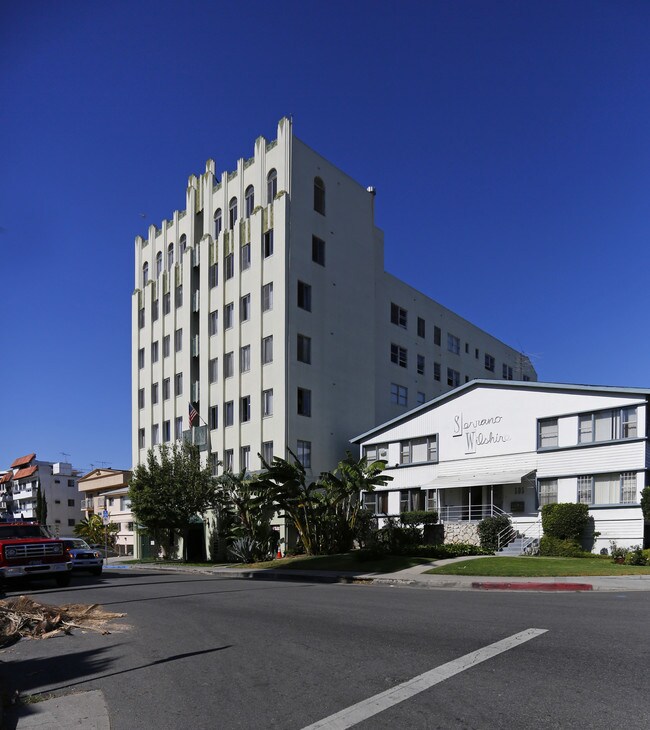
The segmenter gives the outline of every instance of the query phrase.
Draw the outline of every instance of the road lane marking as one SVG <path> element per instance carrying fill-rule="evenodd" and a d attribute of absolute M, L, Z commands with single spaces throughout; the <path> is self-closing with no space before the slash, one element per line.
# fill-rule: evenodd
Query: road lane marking
<path fill-rule="evenodd" d="M 302 729 L 305 730 L 345 730 L 449 678 L 500 654 L 516 647 L 547 632 L 547 629 L 530 628 L 442 665 L 381 693 L 360 702 Z"/>

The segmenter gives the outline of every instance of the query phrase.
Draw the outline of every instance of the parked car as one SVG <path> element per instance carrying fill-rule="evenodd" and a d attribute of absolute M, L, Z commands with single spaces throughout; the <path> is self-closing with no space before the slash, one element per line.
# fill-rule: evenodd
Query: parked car
<path fill-rule="evenodd" d="M 63 537 L 62 539 L 66 550 L 72 561 L 72 571 L 79 571 L 83 570 L 91 572 L 94 575 L 98 576 L 102 574 L 103 564 L 103 558 L 101 553 L 90 546 L 83 539 L 75 537 Z"/>
<path fill-rule="evenodd" d="M 110 547 L 106 548 L 103 544 L 93 544 L 89 547 L 98 552 L 105 558 L 116 557 L 120 554 L 117 551 Z"/>

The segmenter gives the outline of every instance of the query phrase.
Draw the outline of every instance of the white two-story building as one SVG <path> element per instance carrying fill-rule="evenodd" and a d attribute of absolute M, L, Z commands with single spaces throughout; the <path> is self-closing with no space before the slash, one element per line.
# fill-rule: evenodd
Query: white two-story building
<path fill-rule="evenodd" d="M 596 534 L 594 551 L 609 547 L 611 540 L 624 547 L 644 543 L 644 522 L 640 506 L 641 491 L 647 483 L 650 454 L 648 443 L 648 389 L 527 382 L 475 380 L 428 402 L 353 439 L 370 460 L 382 459 L 388 463 L 385 473 L 394 478 L 385 487 L 363 497 L 366 505 L 380 516 L 418 509 L 438 510 L 447 541 L 477 541 L 477 523 L 485 516 L 503 513 L 511 514 L 513 524 L 522 534 L 539 535 L 541 505 L 558 502 L 587 503 Z"/>

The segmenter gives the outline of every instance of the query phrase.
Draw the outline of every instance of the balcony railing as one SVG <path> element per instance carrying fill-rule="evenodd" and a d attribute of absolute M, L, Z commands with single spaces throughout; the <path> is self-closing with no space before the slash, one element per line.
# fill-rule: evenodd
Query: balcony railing
<path fill-rule="evenodd" d="M 441 506 L 439 510 L 439 518 L 440 522 L 456 522 L 479 521 L 485 518 L 508 514 L 495 505 L 489 504 L 473 504 L 471 505 L 449 505 Z"/>

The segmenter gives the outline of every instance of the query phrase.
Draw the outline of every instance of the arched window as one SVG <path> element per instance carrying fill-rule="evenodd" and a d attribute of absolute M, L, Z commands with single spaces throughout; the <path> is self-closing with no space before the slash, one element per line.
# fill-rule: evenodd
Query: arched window
<path fill-rule="evenodd" d="M 325 215 L 325 186 L 321 178 L 317 177 L 314 180 L 314 210 L 320 214 Z"/>
<path fill-rule="evenodd" d="M 234 196 L 229 203 L 229 227 L 231 230 L 234 226 L 237 220 L 237 200 Z"/>
<path fill-rule="evenodd" d="M 143 287 L 147 285 L 148 279 L 148 264 L 146 261 L 143 265 L 142 270 L 142 283 Z"/>
<path fill-rule="evenodd" d="M 186 249 L 187 244 L 186 243 L 186 237 L 184 233 L 179 240 L 177 251 L 177 263 L 180 263 L 182 266 L 182 257 Z"/>
<path fill-rule="evenodd" d="M 175 244 L 171 243 L 168 245 L 167 254 L 167 270 L 169 271 L 171 270 L 173 266 L 174 250 L 174 245 Z"/>
<path fill-rule="evenodd" d="M 159 278 L 162 271 L 163 265 L 163 261 L 162 252 L 158 252 L 156 256 L 156 279 L 158 279 Z"/>
<path fill-rule="evenodd" d="M 277 193 L 277 173 L 275 169 L 272 169 L 267 176 L 267 205 L 273 202 L 274 198 Z"/>
<path fill-rule="evenodd" d="M 246 189 L 245 194 L 245 213 L 246 217 L 251 217 L 254 207 L 254 189 L 252 185 Z"/>
<path fill-rule="evenodd" d="M 217 240 L 222 230 L 222 211 L 219 207 L 214 215 L 214 227 L 215 232 L 214 234 L 215 240 Z"/>

